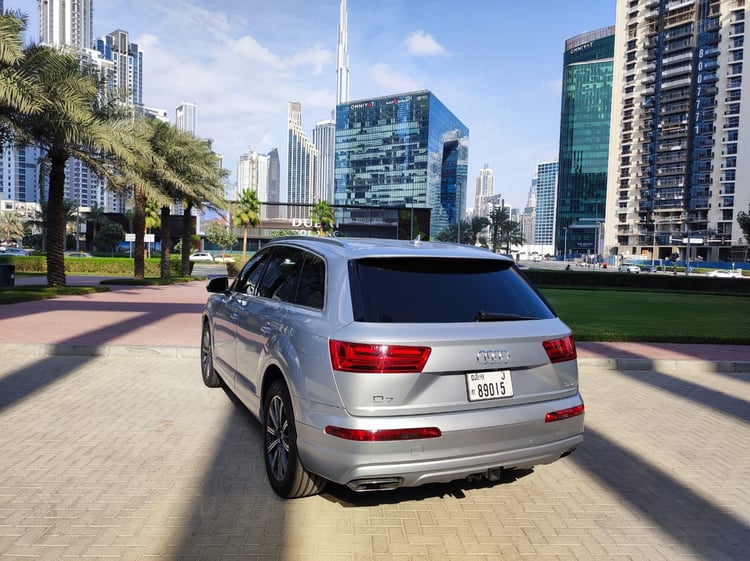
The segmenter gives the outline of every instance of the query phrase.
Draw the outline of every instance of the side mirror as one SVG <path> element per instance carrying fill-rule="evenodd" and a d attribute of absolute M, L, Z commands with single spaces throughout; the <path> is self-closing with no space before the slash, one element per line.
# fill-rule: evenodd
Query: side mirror
<path fill-rule="evenodd" d="M 211 293 L 227 293 L 229 285 L 228 277 L 224 276 L 218 276 L 210 279 L 206 286 L 206 290 Z"/>

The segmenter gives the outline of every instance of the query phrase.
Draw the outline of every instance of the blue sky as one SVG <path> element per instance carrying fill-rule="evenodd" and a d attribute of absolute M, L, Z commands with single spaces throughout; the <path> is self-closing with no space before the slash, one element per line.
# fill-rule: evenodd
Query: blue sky
<path fill-rule="evenodd" d="M 513 2 L 506 0 L 377 0 L 348 0 L 351 100 L 429 88 L 470 130 L 468 198 L 473 201 L 477 172 L 486 162 L 495 171 L 495 191 L 514 207 L 525 205 L 536 163 L 557 157 L 563 48 L 566 38 L 614 24 L 615 0 L 544 0 Z M 303 105 L 303 127 L 309 134 L 317 121 L 328 118 L 335 104 L 336 72 L 336 46 L 339 0 L 94 0 L 94 32 L 96 37 L 123 28 L 144 53 L 144 105 L 166 110 L 173 121 L 175 106 L 187 100 L 198 104 L 198 135 L 213 140 L 214 149 L 224 157 L 224 164 L 234 175 L 237 158 L 250 147 L 264 153 L 277 146 L 282 162 L 282 191 L 285 184 L 287 102 L 298 101 Z M 29 16 L 29 38 L 37 38 L 37 0 L 5 0 L 5 10 L 19 10 Z"/>

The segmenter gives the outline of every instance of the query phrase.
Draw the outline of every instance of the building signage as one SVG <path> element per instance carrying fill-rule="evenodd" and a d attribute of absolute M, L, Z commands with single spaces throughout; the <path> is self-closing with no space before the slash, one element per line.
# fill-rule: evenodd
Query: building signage
<path fill-rule="evenodd" d="M 570 54 L 574 54 L 581 51 L 591 47 L 593 44 L 593 40 L 588 42 L 580 45 L 576 47 L 575 47 L 569 51 Z"/>

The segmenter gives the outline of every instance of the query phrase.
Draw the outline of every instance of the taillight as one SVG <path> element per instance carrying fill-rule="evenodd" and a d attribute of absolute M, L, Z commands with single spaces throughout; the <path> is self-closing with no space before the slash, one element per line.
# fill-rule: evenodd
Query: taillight
<path fill-rule="evenodd" d="M 577 358 L 575 343 L 572 336 L 568 336 L 564 338 L 546 341 L 542 343 L 545 350 L 551 362 L 556 363 L 574 360 Z"/>
<path fill-rule="evenodd" d="M 441 437 L 441 431 L 436 427 L 426 427 L 407 429 L 369 430 L 341 428 L 342 427 L 327 426 L 324 431 L 326 434 L 348 440 L 362 442 L 375 442 L 390 441 L 411 440 L 433 438 Z"/>
<path fill-rule="evenodd" d="M 379 373 L 418 373 L 422 371 L 430 355 L 431 349 L 427 347 L 397 346 L 387 345 L 354 343 L 331 340 L 329 346 L 332 365 L 333 369 L 346 372 Z"/>
<path fill-rule="evenodd" d="M 553 422 L 562 420 L 578 416 L 584 414 L 584 405 L 582 404 L 577 406 L 553 412 L 547 413 L 545 417 L 545 422 Z"/>

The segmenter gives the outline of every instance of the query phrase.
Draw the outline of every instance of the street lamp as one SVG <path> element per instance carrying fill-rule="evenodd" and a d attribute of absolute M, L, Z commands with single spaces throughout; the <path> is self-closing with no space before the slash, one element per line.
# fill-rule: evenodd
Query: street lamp
<path fill-rule="evenodd" d="M 567 260 L 567 232 L 568 228 L 567 227 L 563 227 L 564 233 L 564 260 L 568 261 Z"/>

